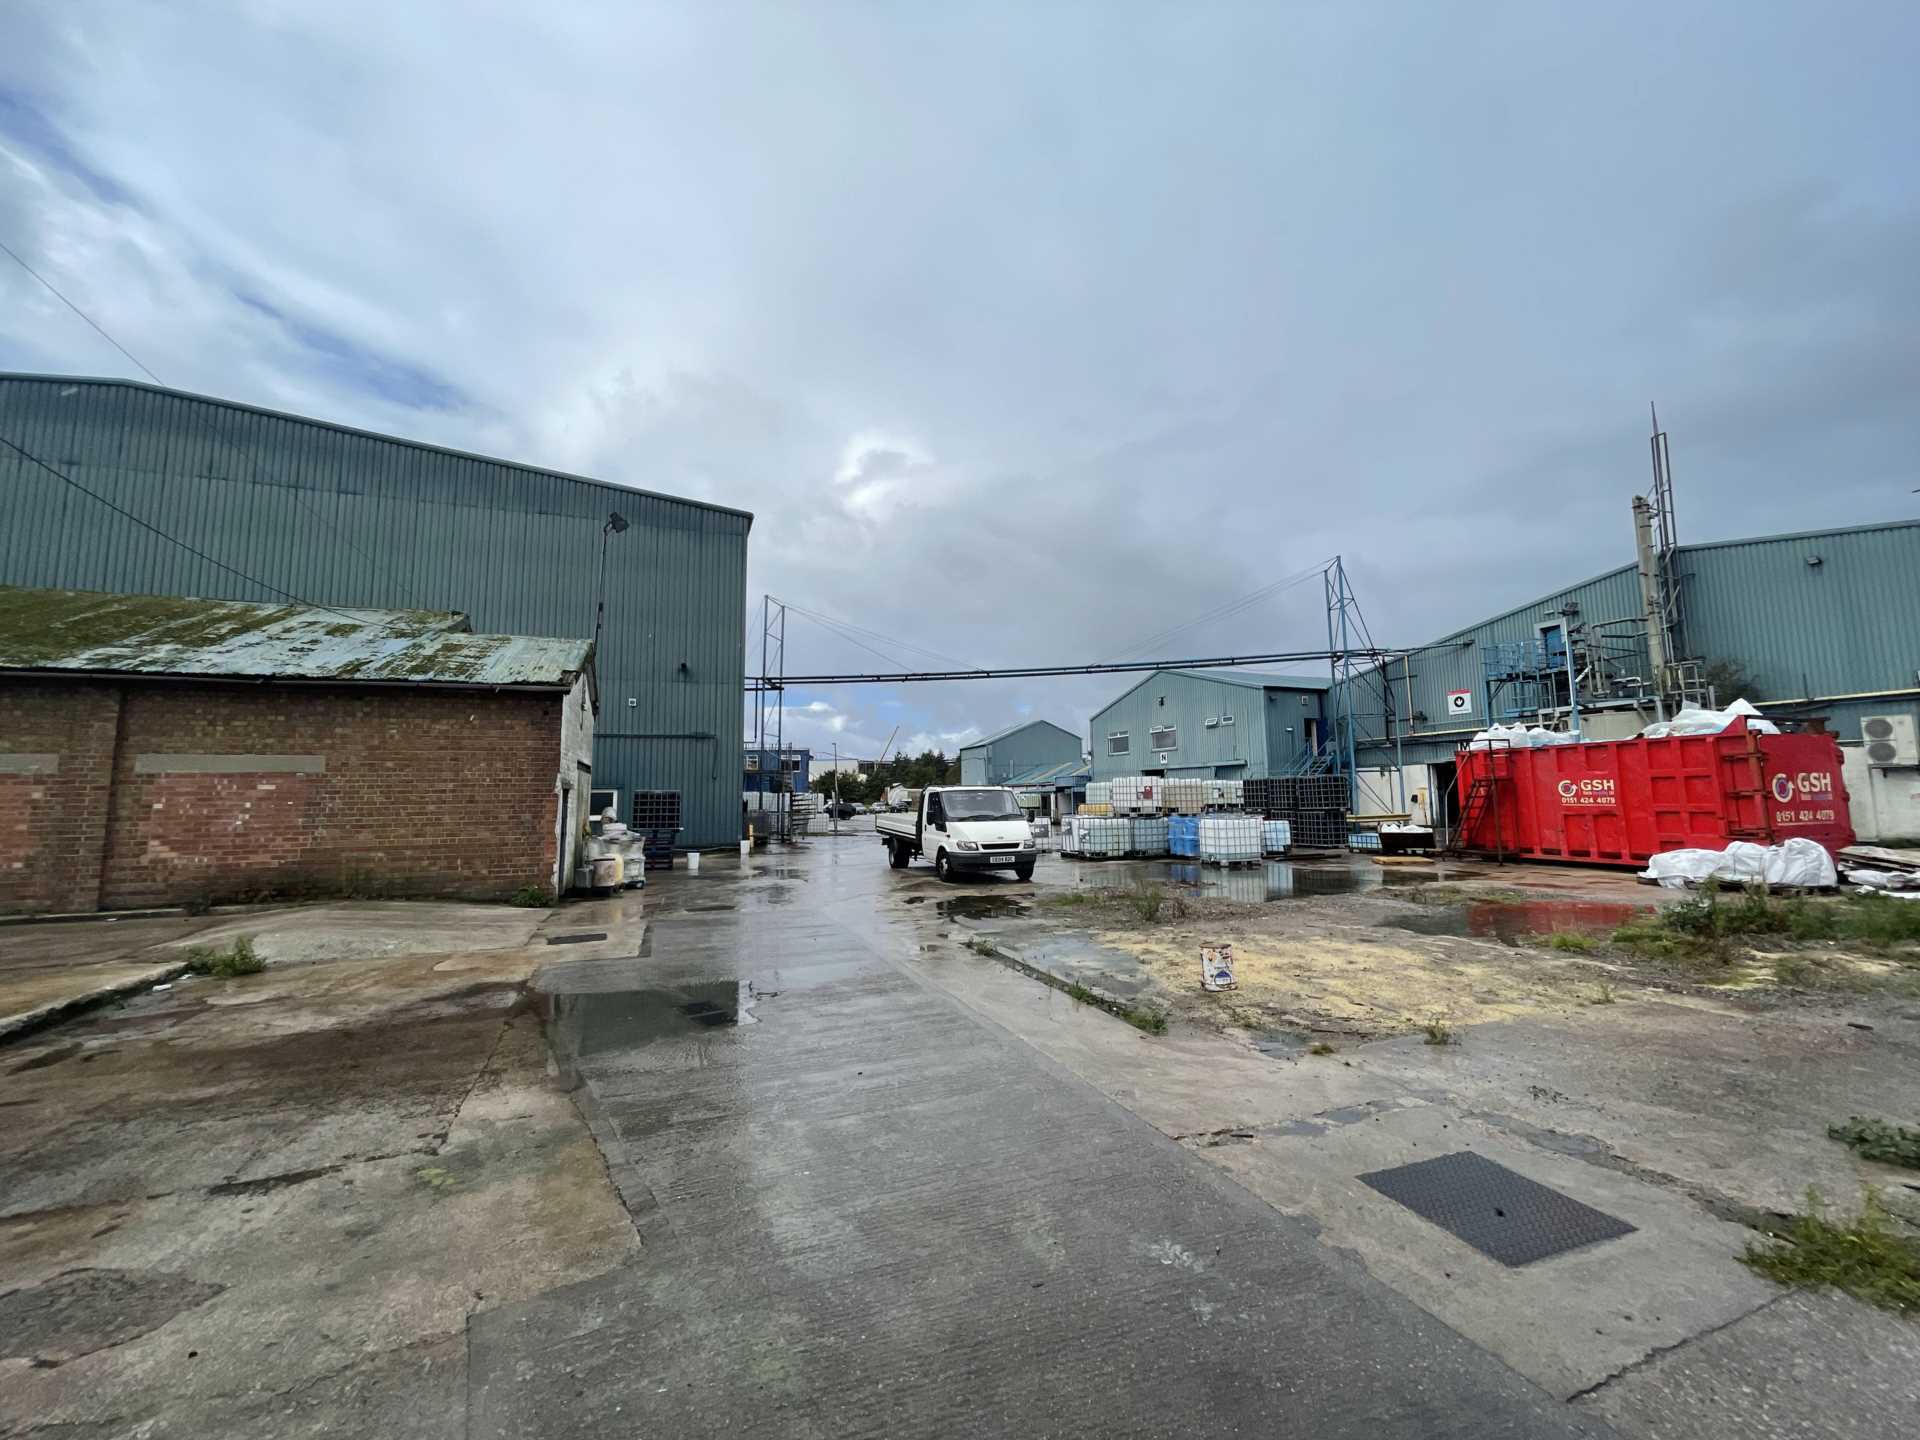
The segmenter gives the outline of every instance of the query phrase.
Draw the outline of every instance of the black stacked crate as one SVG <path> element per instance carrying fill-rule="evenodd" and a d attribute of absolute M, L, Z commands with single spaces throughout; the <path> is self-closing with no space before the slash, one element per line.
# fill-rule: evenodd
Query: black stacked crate
<path fill-rule="evenodd" d="M 634 791 L 632 797 L 632 829 L 642 836 L 644 868 L 649 871 L 668 869 L 672 866 L 674 838 L 681 827 L 681 793 L 669 791 Z"/>
<path fill-rule="evenodd" d="M 1345 778 L 1335 773 L 1276 777 L 1245 782 L 1246 807 L 1268 819 L 1288 821 L 1293 845 L 1302 848 L 1341 848 L 1347 844 L 1348 787 Z"/>

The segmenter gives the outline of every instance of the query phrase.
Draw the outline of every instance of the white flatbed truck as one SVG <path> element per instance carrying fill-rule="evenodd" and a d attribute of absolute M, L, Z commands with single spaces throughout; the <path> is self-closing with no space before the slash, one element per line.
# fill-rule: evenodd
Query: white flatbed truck
<path fill-rule="evenodd" d="M 878 815 L 874 824 L 894 869 L 905 869 L 917 855 L 931 860 L 940 879 L 951 879 L 966 873 L 1012 872 L 1021 881 L 1031 880 L 1039 854 L 1029 819 L 1010 788 L 986 786 L 954 786 L 926 788 L 914 809 L 904 813 Z"/>

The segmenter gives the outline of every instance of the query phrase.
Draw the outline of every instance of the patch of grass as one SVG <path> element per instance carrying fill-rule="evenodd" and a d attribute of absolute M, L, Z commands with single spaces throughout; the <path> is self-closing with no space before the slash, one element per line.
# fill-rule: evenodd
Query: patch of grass
<path fill-rule="evenodd" d="M 541 885 L 529 884 L 518 890 L 508 897 L 507 903 L 524 908 L 546 908 L 552 905 L 553 897 L 550 891 Z"/>
<path fill-rule="evenodd" d="M 1703 941 L 1750 936 L 1773 936 L 1799 942 L 1839 941 L 1870 952 L 1886 952 L 1920 942 L 1920 905 L 1883 895 L 1855 895 L 1837 899 L 1772 896 L 1764 886 L 1751 886 L 1729 899 L 1710 881 L 1697 896 L 1659 912 L 1652 920 L 1622 929 L 1655 935 L 1684 936 Z"/>
<path fill-rule="evenodd" d="M 1444 1046 L 1458 1043 L 1457 1038 L 1449 1026 L 1438 1020 L 1426 1022 L 1423 1027 L 1424 1043 L 1433 1046 Z"/>
<path fill-rule="evenodd" d="M 1827 1132 L 1830 1138 L 1847 1145 L 1864 1159 L 1920 1170 L 1920 1130 L 1893 1124 L 1869 1117 L 1853 1116 L 1844 1124 L 1830 1125 Z"/>
<path fill-rule="evenodd" d="M 1828 1218 L 1820 1192 L 1809 1187 L 1805 1211 L 1794 1216 L 1784 1232 L 1748 1246 L 1742 1261 L 1782 1286 L 1811 1289 L 1832 1287 L 1880 1307 L 1909 1314 L 1920 1313 L 1920 1247 L 1894 1230 L 1877 1190 L 1867 1189 L 1860 1215 L 1837 1222 Z"/>
<path fill-rule="evenodd" d="M 252 936 L 243 935 L 236 938 L 226 950 L 203 945 L 190 947 L 186 953 L 188 968 L 193 973 L 225 978 L 256 974 L 264 970 L 266 962 L 257 955 Z"/>
<path fill-rule="evenodd" d="M 1171 920 L 1182 918 L 1188 913 L 1186 900 L 1182 896 L 1172 893 L 1163 887 L 1144 882 L 1123 893 L 1122 899 L 1143 924 L 1152 924 L 1163 918 Z"/>
<path fill-rule="evenodd" d="M 1575 953 L 1590 953 L 1599 949 L 1601 942 L 1594 936 L 1583 932 L 1562 930 L 1536 937 L 1534 943 L 1551 950 Z"/>
<path fill-rule="evenodd" d="M 441 1167 L 426 1167 L 416 1171 L 416 1178 L 433 1190 L 444 1191 L 452 1188 L 458 1184 L 458 1177 L 451 1172 Z"/>
<path fill-rule="evenodd" d="M 1165 891 L 1156 886 L 1143 884 L 1127 892 L 1127 903 L 1144 923 L 1152 923 L 1157 919 L 1166 899 Z"/>
<path fill-rule="evenodd" d="M 1148 1034 L 1164 1034 L 1168 1027 L 1168 1020 L 1164 1011 L 1146 1006 L 1130 1006 L 1120 1015 L 1127 1023 Z"/>
<path fill-rule="evenodd" d="M 1316 1056 L 1325 1056 L 1337 1053 L 1336 1048 L 1329 1042 L 1316 1042 L 1309 1047 L 1308 1054 Z"/>
<path fill-rule="evenodd" d="M 1616 1003 L 1616 998 L 1614 987 L 1609 984 L 1602 983 L 1590 1003 L 1594 1005 L 1612 1005 Z"/>
<path fill-rule="evenodd" d="M 1066 989 L 1064 993 L 1077 1003 L 1094 1005 L 1098 1003 L 1099 997 L 1088 987 L 1078 982 L 1072 982 Z"/>
<path fill-rule="evenodd" d="M 1063 907 L 1078 907 L 1098 903 L 1099 897 L 1094 893 L 1083 889 L 1070 892 L 1040 896 L 1037 903 L 1048 906 Z"/>
<path fill-rule="evenodd" d="M 980 935 L 973 935 L 967 942 L 967 948 L 976 953 L 991 957 L 997 954 L 995 945 L 988 937 Z"/>

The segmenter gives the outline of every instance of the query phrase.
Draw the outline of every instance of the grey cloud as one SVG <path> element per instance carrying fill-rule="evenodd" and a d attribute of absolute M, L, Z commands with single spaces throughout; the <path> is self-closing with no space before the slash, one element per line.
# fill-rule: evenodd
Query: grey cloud
<path fill-rule="evenodd" d="M 1917 231 L 1908 66 L 1920 26 L 1910 8 L 1601 7 L 1205 6 L 574 5 L 447 12 L 428 7 L 131 7 L 45 1 L 0 11 L 0 89 L 25 107 L 0 112 L 0 225 L 132 349 L 176 383 L 754 509 L 751 587 L 976 662 L 1097 659 L 1340 551 L 1378 638 L 1415 642 L 1627 559 L 1627 499 L 1646 484 L 1646 402 L 1671 426 L 1684 532 L 1697 540 L 1911 514 Z M 842 729 L 800 710 L 797 729 L 867 741 L 991 730 L 1030 707 L 1075 728 L 1121 681 L 822 692 Z M 15 273 L 0 278 L 0 364 L 100 371 L 116 358 Z M 1311 584 L 1169 643 L 1170 649 L 1251 650 L 1317 644 L 1325 627 Z M 862 670 L 882 661 L 796 616 L 789 668 Z"/>

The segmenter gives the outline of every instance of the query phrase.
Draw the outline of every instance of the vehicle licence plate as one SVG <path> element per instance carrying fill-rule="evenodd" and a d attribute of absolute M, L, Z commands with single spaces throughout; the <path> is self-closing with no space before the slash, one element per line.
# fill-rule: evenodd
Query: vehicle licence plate
<path fill-rule="evenodd" d="M 991 856 L 989 863 L 995 865 L 1017 865 L 1017 856 L 1009 854 Z"/>

